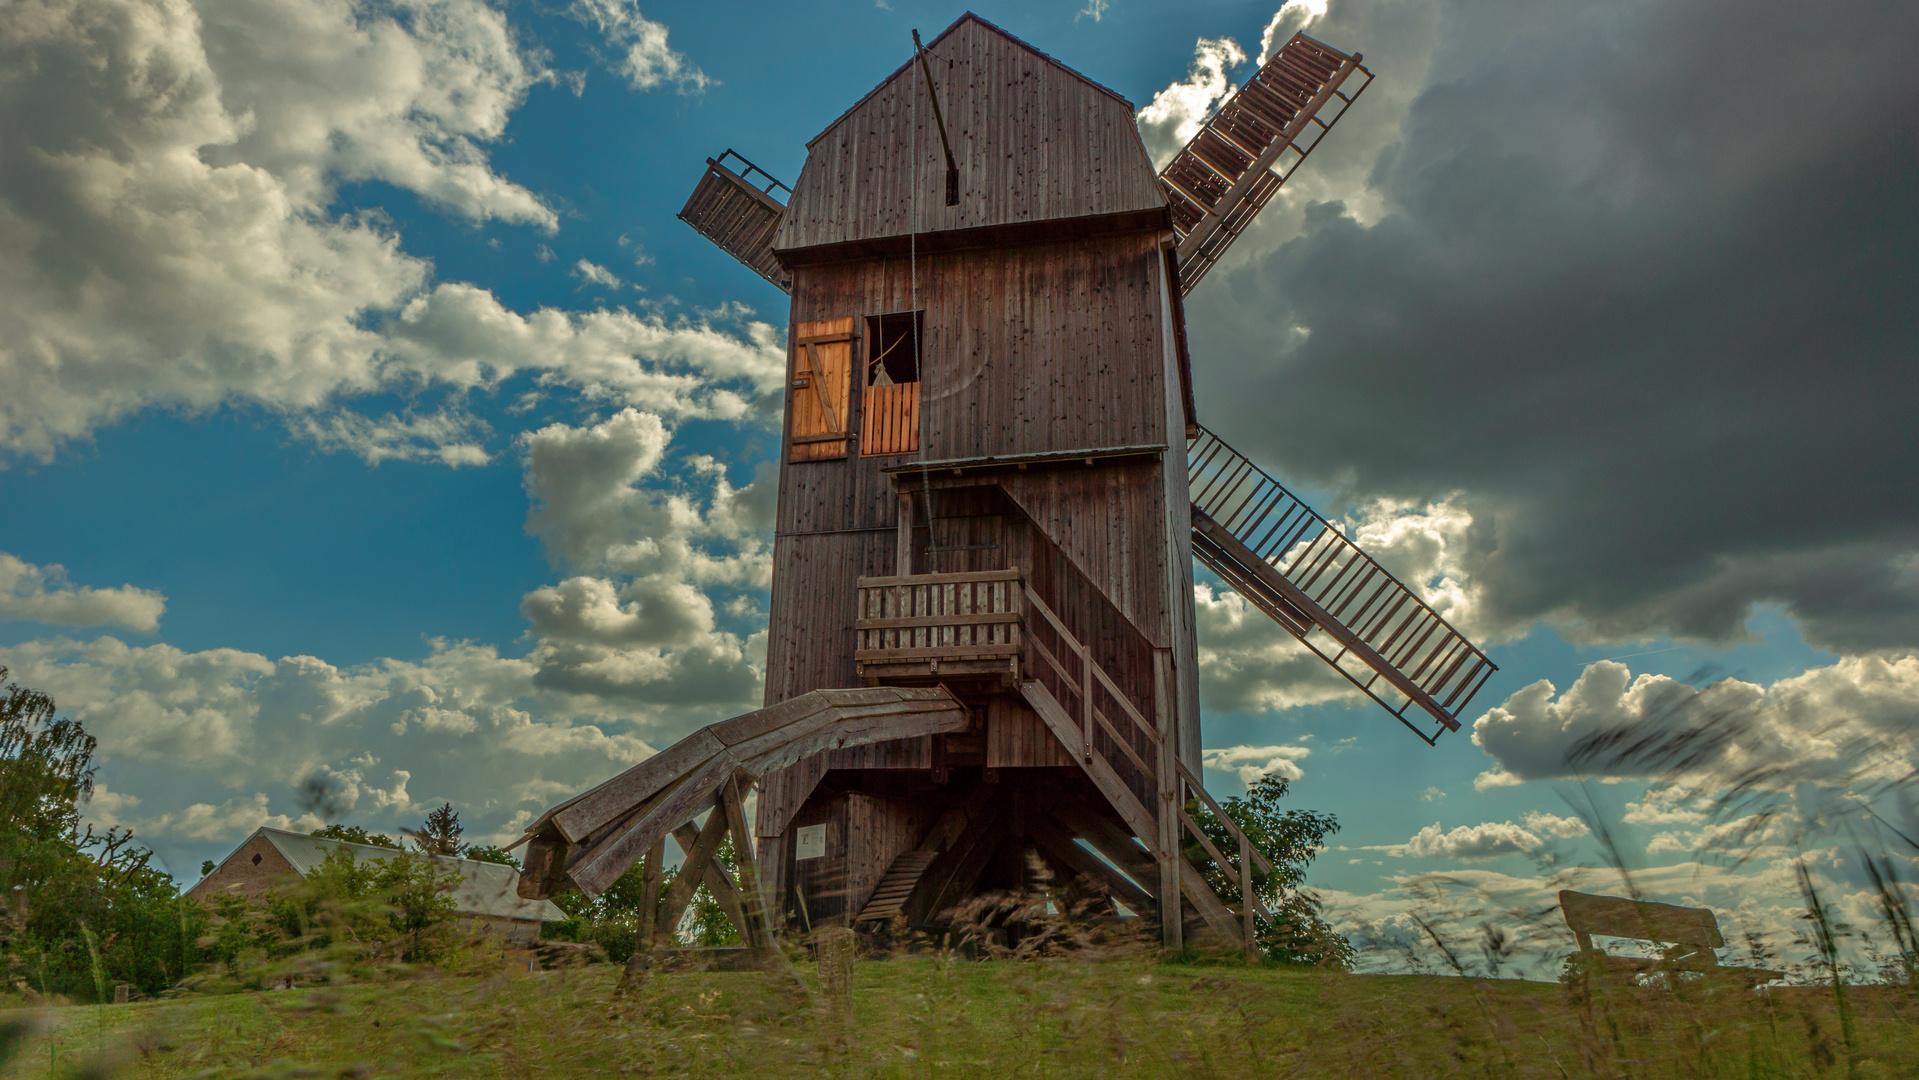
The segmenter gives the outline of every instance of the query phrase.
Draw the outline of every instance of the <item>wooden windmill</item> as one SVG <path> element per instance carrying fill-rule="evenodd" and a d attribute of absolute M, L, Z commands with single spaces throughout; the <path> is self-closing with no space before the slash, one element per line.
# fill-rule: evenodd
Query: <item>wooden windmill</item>
<path fill-rule="evenodd" d="M 1262 909 L 1243 866 L 1271 870 L 1243 836 L 1224 853 L 1192 821 L 1200 803 L 1225 820 L 1202 787 L 1192 568 L 1195 556 L 1429 743 L 1449 729 L 1494 668 L 1482 652 L 1325 520 L 1197 422 L 1181 301 L 1373 78 L 1359 60 L 1299 34 L 1271 57 L 1162 173 L 1154 173 L 1128 101 L 970 13 L 942 32 L 817 137 L 791 190 L 730 151 L 712 160 L 680 217 L 791 295 L 790 368 L 779 491 L 764 709 L 707 728 L 546 814 L 532 826 L 521 895 L 540 898 L 571 886 L 595 896 L 640 861 L 657 876 L 670 833 L 694 869 L 642 921 L 644 933 L 669 931 L 701 881 L 734 916 L 747 944 L 764 944 L 784 926 L 907 924 L 937 930 L 967 898 L 1027 886 L 1036 865 L 1122 914 L 1153 920 L 1168 946 L 1200 933 L 1249 950 Z M 1220 896 L 1181 852 L 1188 832 L 1239 888 Z M 728 832 L 736 839 L 737 876 L 714 859 Z M 757 784 L 756 819 L 749 830 L 742 796 Z"/>

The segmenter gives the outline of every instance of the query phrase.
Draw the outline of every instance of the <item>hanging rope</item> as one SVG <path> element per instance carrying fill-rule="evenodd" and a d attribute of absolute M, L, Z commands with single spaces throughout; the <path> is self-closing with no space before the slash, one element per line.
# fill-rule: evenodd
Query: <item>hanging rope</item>
<path fill-rule="evenodd" d="M 925 504 L 929 542 L 927 550 L 929 557 L 938 546 L 934 531 L 935 512 L 927 457 L 928 431 L 924 406 L 930 381 L 927 359 L 920 338 L 921 308 L 918 288 L 916 244 L 921 224 L 919 206 L 920 124 L 917 111 L 919 96 L 913 95 L 910 106 L 913 135 L 911 198 L 911 218 L 909 224 L 909 272 L 911 293 L 909 315 L 914 352 L 919 359 L 922 408 L 919 423 L 918 456 L 922 474 L 922 491 Z M 918 33 L 914 30 L 912 36 L 930 100 L 933 93 L 932 76 Z M 947 155 L 950 164 L 951 154 L 948 148 Z M 933 572 L 930 567 L 921 572 Z M 933 104 L 937 114 L 936 98 Z M 941 133 L 944 142 L 943 123 Z"/>

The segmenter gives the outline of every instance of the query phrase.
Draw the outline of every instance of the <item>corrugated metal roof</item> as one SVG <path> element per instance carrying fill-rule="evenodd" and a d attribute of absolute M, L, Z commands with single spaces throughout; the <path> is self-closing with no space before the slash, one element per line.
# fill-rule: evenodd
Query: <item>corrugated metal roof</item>
<path fill-rule="evenodd" d="M 456 913 L 550 922 L 566 919 L 565 913 L 550 901 L 521 899 L 517 894 L 518 872 L 511 866 L 465 859 L 434 856 L 435 861 L 459 871 L 463 880 L 453 891 Z M 396 853 L 392 849 L 313 837 L 309 835 L 263 827 L 253 835 L 264 836 L 302 877 L 321 864 L 330 852 L 344 848 L 351 852 L 356 862 L 369 859 L 382 861 Z"/>

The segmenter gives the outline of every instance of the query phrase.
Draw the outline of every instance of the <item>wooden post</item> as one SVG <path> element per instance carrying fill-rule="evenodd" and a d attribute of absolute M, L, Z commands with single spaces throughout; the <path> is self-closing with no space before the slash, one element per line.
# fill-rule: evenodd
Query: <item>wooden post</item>
<path fill-rule="evenodd" d="M 823 1013 L 823 1025 L 830 1047 L 844 1053 L 852 1040 L 852 1004 L 851 985 L 857 942 L 855 933 L 851 928 L 834 926 L 821 929 L 816 936 Z"/>
<path fill-rule="evenodd" d="M 644 978 L 650 966 L 651 955 L 656 946 L 661 885 L 666 838 L 662 836 L 650 849 L 646 855 L 642 872 L 642 896 L 638 912 L 634 948 L 620 982 L 622 992 L 636 980 Z"/>
<path fill-rule="evenodd" d="M 912 575 L 913 501 L 911 491 L 902 491 L 898 497 L 898 537 L 897 541 L 895 575 L 900 576 Z"/>
<path fill-rule="evenodd" d="M 742 926 L 742 941 L 764 949 L 775 948 L 774 931 L 767 913 L 767 904 L 752 849 L 752 838 L 745 819 L 743 800 L 739 788 L 739 775 L 735 774 L 722 789 L 722 808 L 732 833 L 741 898 L 745 916 L 751 926 Z"/>
<path fill-rule="evenodd" d="M 1093 665 L 1089 646 L 1082 644 L 1077 647 L 1082 668 L 1081 694 L 1082 716 L 1082 746 L 1084 762 L 1090 764 L 1094 756 L 1094 708 L 1092 691 L 1094 682 Z"/>
<path fill-rule="evenodd" d="M 1237 832 L 1238 838 L 1239 874 L 1242 923 L 1246 961 L 1250 963 L 1256 962 L 1258 955 L 1255 933 L 1255 918 L 1252 858 L 1250 840 L 1243 832 Z"/>
<path fill-rule="evenodd" d="M 1170 950 L 1183 949 L 1183 926 L 1179 868 L 1179 820 L 1181 779 L 1178 771 L 1177 719 L 1171 649 L 1156 649 L 1154 671 L 1156 720 L 1159 736 L 1157 771 L 1158 804 L 1157 813 L 1158 834 L 1153 845 L 1160 872 L 1158 894 L 1163 946 Z"/>

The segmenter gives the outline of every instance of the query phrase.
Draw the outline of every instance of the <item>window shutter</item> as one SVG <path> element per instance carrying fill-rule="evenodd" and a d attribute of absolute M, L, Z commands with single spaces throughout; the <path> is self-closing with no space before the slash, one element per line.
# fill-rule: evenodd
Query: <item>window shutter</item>
<path fill-rule="evenodd" d="M 788 414 L 791 461 L 844 458 L 848 451 L 850 393 L 852 362 L 853 318 L 846 318 L 799 322 L 795 328 Z"/>

